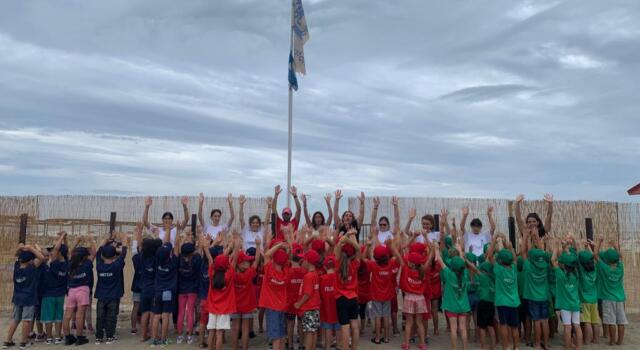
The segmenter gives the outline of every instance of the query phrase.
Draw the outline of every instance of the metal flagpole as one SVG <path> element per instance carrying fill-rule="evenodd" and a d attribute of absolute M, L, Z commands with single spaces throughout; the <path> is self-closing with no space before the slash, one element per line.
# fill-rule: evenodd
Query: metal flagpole
<path fill-rule="evenodd" d="M 287 179 L 287 191 L 286 196 L 287 200 L 286 202 L 287 207 L 290 207 L 290 202 L 291 198 L 290 194 L 291 184 L 292 157 L 292 124 L 293 119 L 292 112 L 292 100 L 293 92 L 291 84 L 287 84 L 289 85 L 288 92 L 288 156 Z M 294 16 L 292 7 L 291 21 L 290 42 L 290 50 L 293 50 L 293 20 Z M 274 210 L 278 210 L 275 207 Z M 295 69 L 294 72 L 295 75 Z"/>

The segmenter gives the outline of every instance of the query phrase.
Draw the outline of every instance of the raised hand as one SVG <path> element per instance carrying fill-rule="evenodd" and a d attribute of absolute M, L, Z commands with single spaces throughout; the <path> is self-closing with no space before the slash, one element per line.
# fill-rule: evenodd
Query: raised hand
<path fill-rule="evenodd" d="M 204 195 L 201 191 L 199 194 L 199 204 L 203 204 L 205 199 Z"/>
<path fill-rule="evenodd" d="M 255 239 L 255 243 L 257 247 L 261 247 L 261 241 L 260 237 L 256 237 Z"/>
<path fill-rule="evenodd" d="M 552 203 L 554 199 L 553 195 L 550 193 L 548 193 L 544 195 L 544 201 L 550 203 Z"/>
<path fill-rule="evenodd" d="M 464 215 L 468 215 L 469 213 L 469 208 L 470 207 L 466 206 L 462 208 L 462 214 Z"/>
<path fill-rule="evenodd" d="M 239 203 L 240 205 L 244 205 L 246 202 L 246 197 L 244 195 L 240 195 L 239 198 Z"/>
<path fill-rule="evenodd" d="M 373 197 L 372 199 L 374 207 L 374 208 L 378 208 L 380 204 L 380 198 L 378 197 Z"/>
<path fill-rule="evenodd" d="M 326 202 L 326 203 L 330 204 L 330 202 L 332 197 L 330 193 L 327 193 L 324 197 L 324 198 Z"/>
<path fill-rule="evenodd" d="M 307 195 L 303 193 L 301 193 L 301 196 L 300 194 L 303 204 L 306 205 L 307 205 Z"/>
<path fill-rule="evenodd" d="M 358 198 L 361 204 L 363 204 L 365 201 L 365 196 L 364 192 L 361 192 L 359 197 Z"/>
<path fill-rule="evenodd" d="M 275 196 L 278 196 L 282 191 L 281 187 L 282 186 L 279 185 L 275 186 L 274 190 Z"/>
<path fill-rule="evenodd" d="M 149 207 L 150 205 L 151 207 L 153 200 L 152 202 L 152 197 L 148 196 L 144 199 L 145 206 Z"/>
<path fill-rule="evenodd" d="M 494 209 L 494 207 L 493 206 L 489 206 L 487 209 L 487 215 L 491 215 L 493 213 Z"/>
<path fill-rule="evenodd" d="M 291 186 L 290 190 L 289 191 L 292 196 L 296 197 L 297 195 L 297 190 L 296 186 Z"/>
<path fill-rule="evenodd" d="M 399 203 L 399 201 L 397 197 L 395 196 L 393 196 L 392 199 L 392 204 L 393 206 L 397 206 Z"/>
<path fill-rule="evenodd" d="M 516 198 L 516 202 L 519 203 L 521 203 L 525 198 L 526 197 L 522 194 L 519 194 Z"/>
<path fill-rule="evenodd" d="M 336 200 L 340 200 L 342 197 L 342 191 L 338 189 L 338 190 L 335 191 L 335 198 Z"/>
<path fill-rule="evenodd" d="M 417 212 L 416 208 L 411 208 L 409 211 L 409 219 L 411 220 L 415 219 L 415 218 L 417 214 Z"/>
<path fill-rule="evenodd" d="M 441 217 L 445 219 L 445 221 L 448 216 L 448 209 L 444 208 L 442 209 L 441 210 Z"/>
<path fill-rule="evenodd" d="M 227 197 L 227 202 L 230 204 L 232 204 L 233 200 L 233 196 L 232 193 L 229 193 Z"/>
<path fill-rule="evenodd" d="M 187 196 L 183 196 L 181 199 L 181 204 L 182 202 L 183 206 L 187 206 L 189 203 L 189 198 Z"/>
<path fill-rule="evenodd" d="M 273 197 L 269 196 L 266 200 L 267 200 L 267 204 L 269 208 L 272 208 L 273 201 Z"/>

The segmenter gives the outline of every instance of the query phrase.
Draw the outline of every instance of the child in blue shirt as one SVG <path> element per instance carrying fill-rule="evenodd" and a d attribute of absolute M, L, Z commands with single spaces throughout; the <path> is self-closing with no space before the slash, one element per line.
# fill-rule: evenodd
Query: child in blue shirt
<path fill-rule="evenodd" d="M 63 320 L 63 332 L 65 335 L 65 345 L 82 345 L 88 343 L 88 339 L 83 334 L 83 327 L 85 323 L 85 310 L 91 306 L 91 289 L 93 286 L 93 264 L 96 254 L 96 247 L 95 242 L 91 236 L 86 237 L 79 237 L 72 252 L 69 263 L 68 291 Z M 75 316 L 76 332 L 75 336 L 71 334 L 70 322 Z M 88 248 L 79 245 L 88 240 L 90 247 Z"/>
<path fill-rule="evenodd" d="M 64 311 L 64 299 L 67 291 L 68 277 L 68 259 L 67 236 L 67 232 L 61 232 L 55 244 L 51 250 L 49 261 L 45 266 L 45 270 L 41 279 L 42 287 L 42 297 L 40 319 L 44 325 L 47 338 L 45 344 L 58 344 L 62 343 L 62 323 Z M 53 330 L 53 325 L 55 325 L 56 336 L 54 341 Z"/>
<path fill-rule="evenodd" d="M 38 269 L 44 259 L 43 254 L 35 247 L 20 243 L 16 252 L 17 260 L 14 265 L 13 278 L 14 287 L 12 300 L 13 306 L 13 315 L 3 347 L 9 347 L 15 345 L 12 340 L 15 331 L 22 320 L 23 323 L 20 345 L 21 350 L 26 348 L 29 334 L 31 329 L 37 302 L 37 294 L 39 278 Z"/>
<path fill-rule="evenodd" d="M 152 327 L 151 331 L 153 340 L 153 345 L 163 345 L 167 344 L 168 329 L 172 313 L 175 307 L 177 287 L 178 268 L 180 251 L 180 243 L 181 239 L 180 234 L 176 235 L 174 247 L 170 241 L 170 231 L 166 230 L 164 235 L 163 244 L 156 252 L 156 269 L 154 285 L 153 318 Z M 162 328 L 160 331 L 160 337 L 158 337 L 159 326 L 162 319 Z"/>
<path fill-rule="evenodd" d="M 182 244 L 179 258 L 178 279 L 178 299 L 177 332 L 178 334 L 177 343 L 182 343 L 185 339 L 183 335 L 184 320 L 187 319 L 186 340 L 188 344 L 193 344 L 193 332 L 195 309 L 196 301 L 198 294 L 198 282 L 202 260 L 201 256 L 196 251 L 196 247 L 192 240 L 193 236 L 189 234 L 184 237 L 186 242 Z"/>

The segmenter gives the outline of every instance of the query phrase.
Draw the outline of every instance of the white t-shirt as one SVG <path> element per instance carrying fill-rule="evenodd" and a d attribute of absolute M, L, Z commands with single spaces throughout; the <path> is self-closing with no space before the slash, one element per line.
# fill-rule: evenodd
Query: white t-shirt
<path fill-rule="evenodd" d="M 258 232 L 254 232 L 249 229 L 251 228 L 246 227 L 245 228 L 242 233 L 243 245 L 243 250 L 245 251 L 250 248 L 256 248 L 256 238 L 260 238 L 261 242 L 264 242 L 263 238 L 264 234 L 264 230 L 262 227 Z"/>
<path fill-rule="evenodd" d="M 438 231 L 432 231 L 427 234 L 427 236 L 429 243 L 434 242 L 439 243 L 440 237 L 440 232 Z M 425 243 L 424 240 L 423 236 L 418 236 L 416 240 L 416 241 L 421 243 Z"/>
<path fill-rule="evenodd" d="M 205 224 L 204 232 L 213 240 L 215 240 L 219 234 L 219 233 L 223 231 L 227 231 L 228 229 L 227 225 L 222 223 L 216 226 L 206 223 L 208 224 Z"/>
<path fill-rule="evenodd" d="M 384 245 L 387 240 L 389 239 L 393 239 L 394 237 L 393 232 L 389 230 L 389 231 L 378 232 L 378 239 L 381 245 Z"/>
<path fill-rule="evenodd" d="M 476 234 L 470 231 L 465 232 L 463 237 L 464 237 L 465 246 L 464 249 L 465 252 L 471 252 L 477 256 L 483 255 L 483 249 L 485 244 L 491 242 L 492 236 L 490 231 L 487 230 Z"/>
<path fill-rule="evenodd" d="M 157 237 L 163 240 L 164 239 L 165 231 L 163 227 L 153 226 L 155 225 L 149 225 L 148 229 L 153 232 L 154 228 L 158 230 L 158 235 Z M 177 227 L 172 227 L 170 233 L 170 241 L 173 246 L 175 243 L 177 232 Z"/>

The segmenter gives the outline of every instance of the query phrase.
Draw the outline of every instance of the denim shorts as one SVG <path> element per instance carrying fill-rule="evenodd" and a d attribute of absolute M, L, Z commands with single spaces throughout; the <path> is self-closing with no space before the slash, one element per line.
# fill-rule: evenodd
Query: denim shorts
<path fill-rule="evenodd" d="M 469 292 L 468 295 L 469 302 L 471 311 L 475 311 L 477 307 L 477 305 L 479 301 L 479 293 L 477 292 Z"/>
<path fill-rule="evenodd" d="M 497 311 L 500 325 L 507 325 L 513 328 L 519 327 L 520 324 L 518 307 L 497 306 Z"/>
<path fill-rule="evenodd" d="M 341 325 L 338 323 L 329 323 L 321 322 L 321 328 L 327 330 L 332 330 L 337 331 L 341 329 Z"/>
<path fill-rule="evenodd" d="M 267 332 L 267 336 L 269 340 L 275 340 L 283 338 L 286 336 L 286 327 L 285 312 L 272 310 L 265 307 L 266 328 Z"/>
<path fill-rule="evenodd" d="M 545 320 L 549 318 L 549 301 L 538 301 L 528 300 L 527 303 L 529 315 L 532 321 Z"/>
<path fill-rule="evenodd" d="M 153 314 L 172 313 L 174 312 L 175 307 L 174 303 L 174 299 L 172 296 L 171 300 L 163 300 L 163 298 L 161 295 L 157 295 L 154 297 L 152 309 Z"/>
<path fill-rule="evenodd" d="M 141 294 L 139 310 L 141 312 L 139 313 L 152 312 L 154 302 L 154 298 L 153 294 L 148 295 L 144 294 Z"/>

